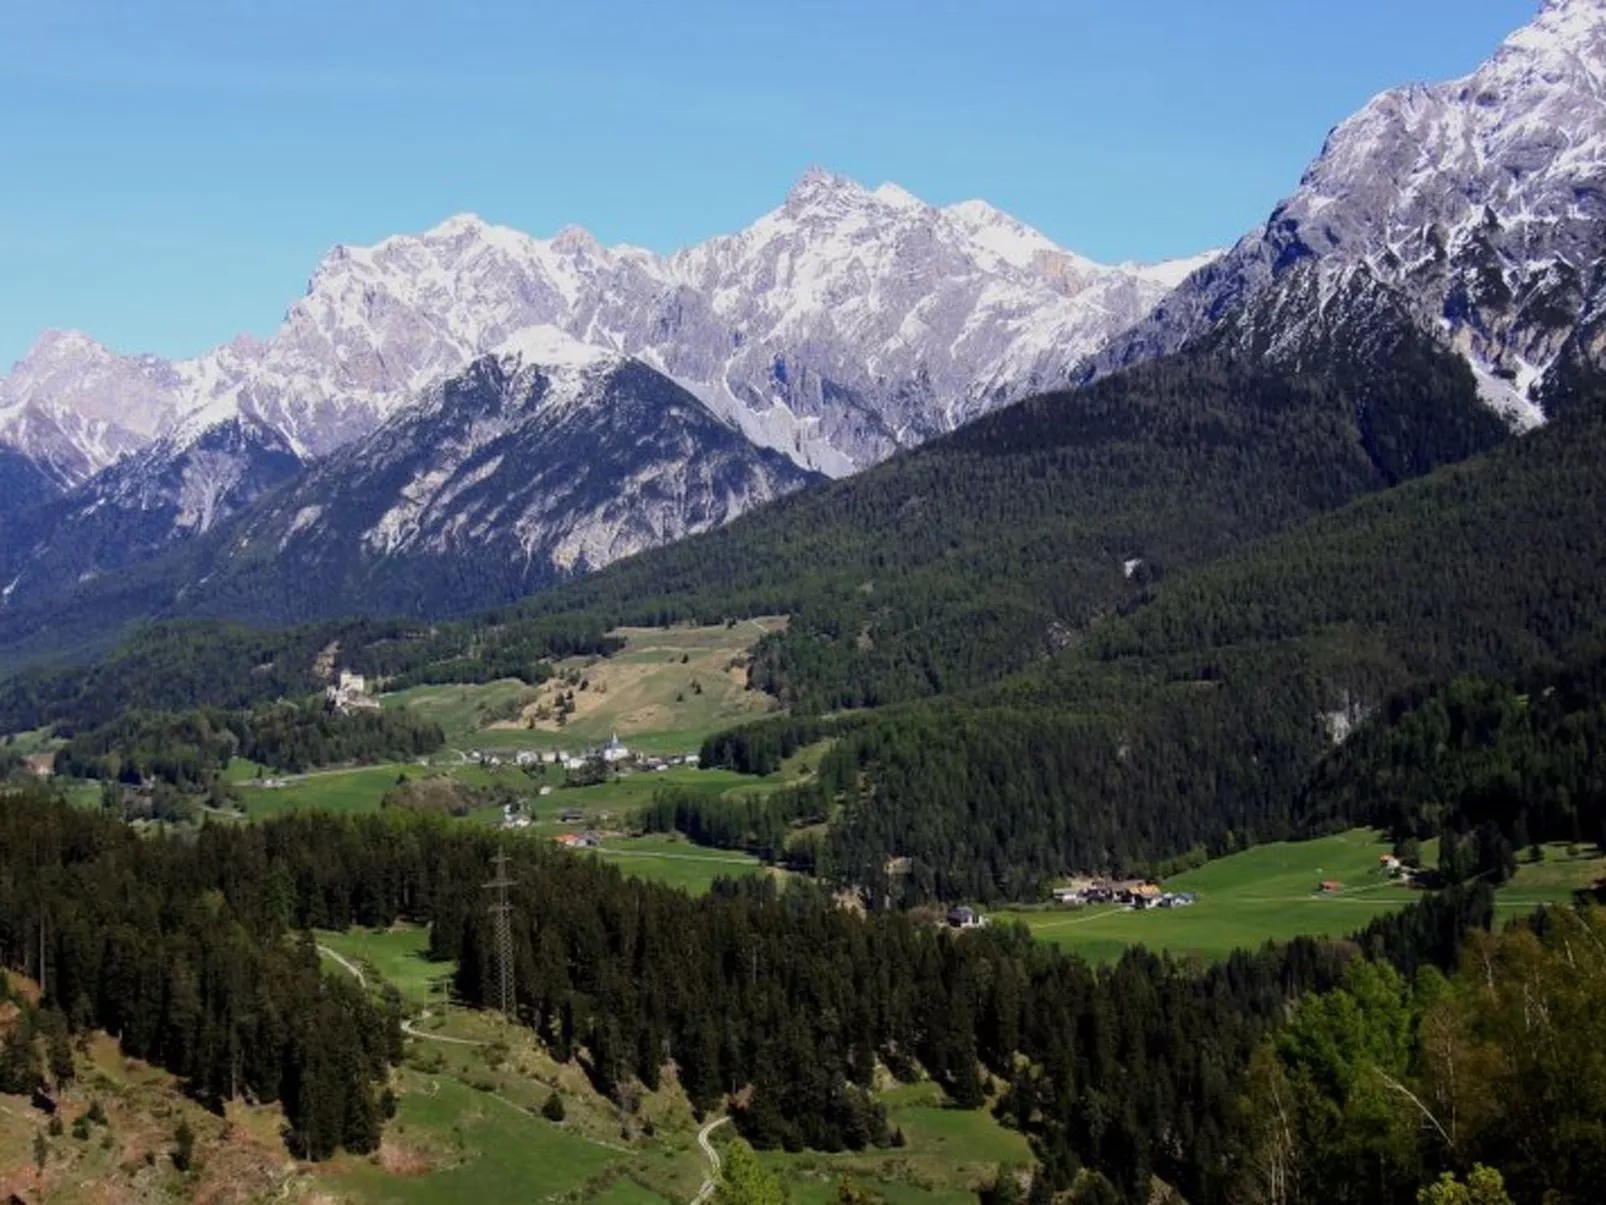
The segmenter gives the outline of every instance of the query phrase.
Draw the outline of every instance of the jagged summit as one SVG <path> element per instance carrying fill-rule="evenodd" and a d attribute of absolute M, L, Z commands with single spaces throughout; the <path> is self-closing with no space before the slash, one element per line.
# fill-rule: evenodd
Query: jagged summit
<path fill-rule="evenodd" d="M 664 257 L 634 247 L 605 246 L 578 225 L 543 239 L 462 212 L 418 234 L 394 235 L 370 246 L 338 245 L 325 254 L 277 333 L 265 342 L 237 341 L 189 361 L 119 357 L 82 336 L 51 336 L 40 344 L 56 367 L 47 373 L 25 362 L 0 388 L 0 416 L 23 410 L 94 416 L 140 397 L 139 420 L 112 444 L 86 449 L 64 475 L 71 484 L 161 434 L 194 439 L 211 426 L 242 419 L 277 432 L 302 458 L 319 458 L 377 426 L 422 391 L 531 327 L 558 329 L 588 344 L 643 358 L 682 384 L 748 437 L 809 467 L 840 475 L 1057 377 L 1153 304 L 1168 286 L 1137 268 L 1095 265 L 991 207 L 976 203 L 940 210 L 890 182 L 871 189 L 821 167 L 805 171 L 781 206 L 746 230 Z M 0 442 L 21 424 L 0 417 Z"/>
<path fill-rule="evenodd" d="M 543 324 L 522 329 L 492 349 L 493 354 L 503 359 L 545 368 L 570 370 L 595 367 L 605 364 L 616 364 L 621 357 L 597 346 L 580 341 L 557 327 Z"/>
<path fill-rule="evenodd" d="M 366 246 L 333 246 L 269 340 L 239 339 L 187 361 L 121 356 L 78 334 L 50 335 L 0 386 L 0 434 L 68 494 L 51 510 L 14 525 L 11 550 L 0 548 L 0 577 L 19 580 L 11 601 L 42 599 L 83 576 L 111 572 L 222 525 L 315 468 L 332 495 L 289 514 L 274 541 L 311 530 L 302 509 L 356 501 L 328 472 L 352 474 L 358 452 L 418 475 L 390 510 L 429 497 L 428 514 L 451 516 L 439 541 L 373 537 L 337 523 L 344 537 L 386 556 L 458 549 L 459 490 L 481 507 L 469 526 L 484 548 L 520 549 L 566 571 L 717 524 L 808 479 L 811 470 L 843 475 L 1065 376 L 1078 361 L 1147 310 L 1168 287 L 1138 271 L 1091 264 L 989 206 L 950 213 L 890 183 L 873 188 L 816 168 L 805 173 L 783 203 L 745 230 L 667 256 L 601 242 L 578 225 L 539 238 L 467 213 Z M 579 449 L 606 440 L 614 492 L 594 499 L 563 474 L 591 471 Z M 40 472 L 8 475 L 26 486 L 6 496 L 39 496 Z M 491 506 L 492 486 L 527 499 L 521 508 Z M 372 531 L 413 532 L 414 519 L 388 527 L 372 514 Z M 529 493 L 534 480 L 552 493 L 545 503 Z M 460 473 L 447 462 L 476 448 Z M 463 409 L 470 394 L 485 404 L 470 416 Z M 375 498 L 393 486 L 368 476 Z M 648 401 L 675 396 L 666 411 Z"/>
<path fill-rule="evenodd" d="M 1275 333 L 1260 320 L 1239 330 L 1247 345 L 1294 358 L 1306 344 L 1300 333 L 1326 322 L 1328 299 L 1352 294 L 1360 278 L 1464 355 L 1479 377 L 1486 399 L 1519 427 L 1544 421 L 1545 407 L 1564 406 L 1579 377 L 1606 366 L 1606 162 L 1606 4 L 1599 0 L 1559 0 L 1507 38 L 1489 60 L 1462 79 L 1385 91 L 1333 130 L 1295 192 L 1223 259 L 1190 279 L 1148 320 L 1115 342 L 1099 359 L 1106 368 L 1171 349 L 1219 328 L 1224 315 L 1270 314 Z"/>

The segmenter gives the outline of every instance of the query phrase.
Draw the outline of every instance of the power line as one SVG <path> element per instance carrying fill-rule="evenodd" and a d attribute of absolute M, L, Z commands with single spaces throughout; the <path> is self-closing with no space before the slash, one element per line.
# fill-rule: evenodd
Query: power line
<path fill-rule="evenodd" d="M 515 1005 L 511 921 L 512 905 L 508 893 L 514 882 L 507 874 L 508 857 L 501 848 L 492 860 L 496 875 L 483 886 L 487 890 L 493 892 L 492 903 L 487 907 L 493 923 L 496 961 L 498 965 L 500 1010 L 509 1021 L 514 1019 Z"/>

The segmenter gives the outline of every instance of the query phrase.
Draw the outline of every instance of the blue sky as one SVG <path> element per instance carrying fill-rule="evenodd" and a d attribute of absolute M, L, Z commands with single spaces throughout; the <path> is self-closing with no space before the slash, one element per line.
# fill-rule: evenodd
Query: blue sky
<path fill-rule="evenodd" d="M 45 327 L 79 327 L 120 350 L 187 356 L 241 332 L 269 335 L 327 246 L 426 228 L 461 210 L 543 235 L 579 223 L 603 238 L 666 250 L 744 225 L 779 202 L 805 167 L 819 163 L 873 185 L 889 178 L 934 203 L 982 196 L 1080 252 L 1105 260 L 1166 258 L 1233 241 L 1293 187 L 1329 128 L 1385 86 L 1464 74 L 1537 9 L 1537 0 L 1208 0 L 812 0 L 799 4 L 695 0 L 419 4 L 409 0 L 0 0 L 6 43 L 0 74 L 0 367 L 13 362 Z"/>

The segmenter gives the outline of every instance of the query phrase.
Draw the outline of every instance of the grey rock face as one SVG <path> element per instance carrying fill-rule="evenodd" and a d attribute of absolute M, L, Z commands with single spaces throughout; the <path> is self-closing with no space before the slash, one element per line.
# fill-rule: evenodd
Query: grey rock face
<path fill-rule="evenodd" d="M 327 613 L 332 610 L 441 612 L 496 603 L 644 549 L 720 526 L 745 510 L 798 488 L 815 477 L 775 451 L 757 448 L 667 377 L 636 360 L 584 347 L 551 329 L 523 333 L 494 353 L 488 354 L 365 437 L 321 460 L 303 478 L 246 514 L 229 532 L 230 550 L 211 560 L 209 579 L 193 586 L 192 606 L 221 591 L 228 597 L 259 589 L 275 597 L 301 592 L 308 597 L 281 606 L 281 613 Z"/>
<path fill-rule="evenodd" d="M 397 236 L 369 248 L 337 247 L 320 262 L 306 293 L 267 344 L 242 339 L 188 362 L 117 356 L 78 334 L 49 335 L 0 387 L 0 443 L 53 448 L 64 484 L 75 484 L 159 434 L 181 442 L 239 416 L 274 430 L 302 457 L 317 458 L 368 432 L 416 396 L 523 329 L 551 325 L 596 346 L 639 357 L 677 380 L 756 442 L 830 474 L 851 472 L 1054 378 L 1147 311 L 1183 272 L 1177 265 L 1104 267 L 1066 252 L 1038 233 L 979 201 L 938 209 L 889 184 L 873 191 L 820 171 L 810 171 L 781 206 L 746 230 L 664 258 L 630 247 L 607 248 L 573 227 L 545 241 L 463 215 L 419 236 Z M 68 418 L 104 425 L 97 438 L 75 435 Z M 68 428 L 60 438 L 27 433 L 50 422 Z"/>
<path fill-rule="evenodd" d="M 0 443 L 30 460 L 60 488 L 69 488 L 152 440 L 178 417 L 177 376 L 169 365 L 154 357 L 122 357 L 77 332 L 48 332 L 0 383 Z"/>
<path fill-rule="evenodd" d="M 1098 371 L 1170 350 L 1203 336 L 1258 294 L 1286 290 L 1287 302 L 1261 301 L 1260 313 L 1284 311 L 1281 337 L 1261 340 L 1262 354 L 1291 354 L 1301 325 L 1324 318 L 1326 304 L 1366 278 L 1391 294 L 1418 325 L 1464 354 L 1478 376 L 1485 399 L 1520 427 L 1543 421 L 1548 378 L 1570 359 L 1601 367 L 1604 343 L 1595 321 L 1601 310 L 1606 254 L 1606 0 L 1551 0 L 1532 23 L 1511 35 L 1490 60 L 1464 79 L 1386 91 L 1334 130 L 1296 192 L 1223 258 L 1197 272 L 1150 316 L 1096 357 Z"/>
<path fill-rule="evenodd" d="M 40 505 L 19 509 L 0 526 L 0 607 L 24 606 L 60 595 L 89 580 L 132 567 L 162 552 L 175 541 L 203 535 L 303 469 L 303 462 L 277 433 L 242 417 L 209 427 L 197 438 L 179 444 L 164 438 L 137 454 L 118 461 L 85 484 Z"/>

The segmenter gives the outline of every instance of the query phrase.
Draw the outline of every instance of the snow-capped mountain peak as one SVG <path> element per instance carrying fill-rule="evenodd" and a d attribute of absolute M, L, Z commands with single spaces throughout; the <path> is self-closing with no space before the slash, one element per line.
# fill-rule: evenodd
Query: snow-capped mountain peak
<path fill-rule="evenodd" d="M 889 181 L 884 182 L 872 191 L 872 195 L 879 201 L 885 204 L 905 208 L 917 208 L 924 207 L 925 203 L 908 191 L 897 184 Z"/>
<path fill-rule="evenodd" d="M 73 408 L 86 419 L 114 422 L 132 434 L 152 437 L 169 417 L 164 363 L 155 357 L 123 357 L 78 330 L 46 330 L 6 377 L 0 380 L 0 425 L 34 402 L 70 395 L 78 404 Z"/>
<path fill-rule="evenodd" d="M 77 330 L 46 330 L 0 384 L 0 442 L 24 454 L 59 486 L 71 486 L 145 445 L 173 421 L 178 410 L 177 378 L 170 365 L 152 356 L 123 357 Z"/>
<path fill-rule="evenodd" d="M 1495 61 L 1507 56 L 1533 54 L 1558 66 L 1570 64 L 1580 66 L 1598 87 L 1601 82 L 1600 67 L 1603 61 L 1602 22 L 1606 20 L 1606 0 L 1546 0 L 1534 22 L 1520 28 L 1506 39 Z"/>
<path fill-rule="evenodd" d="M 1054 380 L 1156 301 L 1169 285 L 1145 268 L 1098 266 L 981 201 L 938 209 L 890 182 L 874 188 L 815 167 L 804 173 L 782 204 L 747 229 L 665 257 L 631 247 L 606 247 L 580 226 L 540 239 L 465 212 L 418 234 L 393 236 L 370 246 L 338 245 L 325 254 L 276 335 L 262 343 L 243 339 L 186 362 L 115 356 L 80 336 L 51 338 L 0 387 L 0 405 L 105 418 L 130 414 L 129 397 L 142 397 L 128 436 L 63 475 L 78 480 L 160 433 L 182 441 L 238 419 L 273 430 L 302 458 L 318 458 L 373 429 L 425 389 L 533 327 L 561 331 L 591 346 L 639 357 L 677 380 L 750 438 L 807 466 L 839 475 L 935 434 L 983 410 Z"/>
<path fill-rule="evenodd" d="M 1303 345 L 1298 330 L 1323 316 L 1292 300 L 1356 295 L 1351 287 L 1364 276 L 1422 328 L 1465 355 L 1489 403 L 1521 428 L 1544 420 L 1543 406 L 1563 405 L 1579 379 L 1606 367 L 1606 160 L 1606 0 L 1553 0 L 1472 73 L 1446 83 L 1407 86 L 1382 93 L 1335 128 L 1293 194 L 1221 261 L 1187 280 L 1154 316 L 1116 341 L 1099 359 L 1105 368 L 1161 352 L 1218 329 L 1223 316 L 1254 309 L 1286 318 L 1269 350 L 1286 355 Z"/>
<path fill-rule="evenodd" d="M 420 433 L 458 406 L 461 389 L 503 381 L 479 396 L 499 407 L 465 422 L 459 452 L 532 421 L 579 440 L 566 424 L 620 423 L 592 402 L 636 393 L 610 384 L 657 372 L 697 399 L 704 413 L 671 426 L 681 444 L 693 430 L 784 456 L 801 473 L 845 474 L 1070 374 L 1071 367 L 1158 301 L 1168 286 L 1135 268 L 1105 267 L 1063 250 L 1039 232 L 978 201 L 943 210 L 890 183 L 871 189 L 822 169 L 810 169 L 777 207 L 746 229 L 667 256 L 601 242 L 577 225 L 540 239 L 468 212 L 367 246 L 337 245 L 322 257 L 276 333 L 264 342 L 241 338 L 188 361 L 119 357 L 82 336 L 51 336 L 0 387 L 0 415 L 19 414 L 0 434 L 50 462 L 75 522 L 117 529 L 123 509 L 141 513 L 141 556 L 163 541 L 211 530 L 287 478 L 381 432 Z M 753 470 L 706 512 L 720 520 L 798 480 L 761 457 Z M 596 564 L 633 544 L 612 534 L 581 553 L 555 552 L 559 564 Z M 682 445 L 673 457 L 644 458 L 658 473 L 704 473 L 705 463 Z M 122 552 L 110 536 L 92 571 L 113 568 Z M 419 461 L 422 483 L 443 469 Z M 408 497 L 437 497 L 421 483 Z M 374 547 L 402 548 L 388 535 Z M 85 527 L 73 539 L 94 544 Z"/>
<path fill-rule="evenodd" d="M 1038 231 L 978 198 L 947 206 L 943 212 L 963 229 L 970 238 L 1006 263 L 1016 268 L 1029 269 L 1044 256 L 1059 256 L 1086 273 L 1101 270 L 1102 266 L 1088 259 L 1062 249 Z"/>
<path fill-rule="evenodd" d="M 1120 270 L 1169 290 L 1178 287 L 1193 274 L 1217 261 L 1226 253 L 1225 249 L 1216 248 L 1190 256 L 1153 263 L 1124 262 L 1118 266 Z"/>
<path fill-rule="evenodd" d="M 616 353 L 582 342 L 556 326 L 543 324 L 522 329 L 492 349 L 492 353 L 505 361 L 548 369 L 573 371 L 618 363 L 620 357 Z"/>

